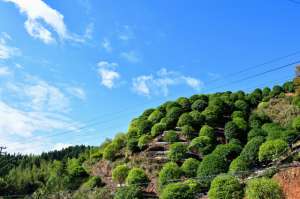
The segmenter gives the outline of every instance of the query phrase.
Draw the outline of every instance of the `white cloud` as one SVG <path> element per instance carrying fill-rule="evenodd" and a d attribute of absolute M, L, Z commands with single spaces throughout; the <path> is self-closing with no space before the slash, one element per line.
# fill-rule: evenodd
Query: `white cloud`
<path fill-rule="evenodd" d="M 12 57 L 20 54 L 20 50 L 18 48 L 12 47 L 7 44 L 8 41 L 12 39 L 11 38 L 10 35 L 6 34 L 8 33 L 2 32 L 0 36 L 0 60 L 3 59 L 8 59 Z"/>
<path fill-rule="evenodd" d="M 102 47 L 108 52 L 112 52 L 112 47 L 110 41 L 106 38 L 104 38 L 101 44 Z"/>
<path fill-rule="evenodd" d="M 74 41 L 79 42 L 83 42 L 88 39 L 92 29 L 89 25 L 86 31 L 86 35 L 80 36 L 73 34 L 68 31 L 66 26 L 64 22 L 64 17 L 61 13 L 47 5 L 44 1 L 40 0 L 3 0 L 5 1 L 14 3 L 20 10 L 20 12 L 26 14 L 27 18 L 24 24 L 26 30 L 27 30 L 28 34 L 35 38 L 42 40 L 43 42 L 47 44 L 55 42 L 57 40 L 54 38 L 53 31 L 57 34 L 61 40 L 65 39 Z M 49 28 L 47 27 L 51 27 L 51 31 Z"/>
<path fill-rule="evenodd" d="M 0 67 L 0 76 L 7 76 L 11 74 L 12 72 L 7 68 L 9 67 Z"/>
<path fill-rule="evenodd" d="M 119 39 L 126 42 L 129 40 L 134 38 L 134 34 L 131 27 L 128 25 L 124 25 L 126 26 L 122 26 L 120 30 L 118 31 Z"/>
<path fill-rule="evenodd" d="M 129 51 L 127 52 L 122 52 L 120 55 L 120 56 L 130 62 L 134 63 L 138 63 L 140 60 L 140 58 L 138 54 L 136 53 L 138 52 L 133 51 Z"/>
<path fill-rule="evenodd" d="M 116 71 L 116 67 L 119 65 L 116 63 L 110 63 L 106 61 L 101 61 L 97 64 L 98 66 L 98 73 L 101 79 L 101 84 L 106 87 L 111 89 L 112 88 L 115 86 L 115 81 L 120 78 L 120 74 Z"/>
<path fill-rule="evenodd" d="M 84 90 L 82 88 L 78 87 L 68 87 L 67 90 L 70 94 L 82 100 L 85 100 L 86 98 L 86 94 Z"/>
<path fill-rule="evenodd" d="M 139 76 L 133 79 L 132 83 L 133 87 L 133 90 L 138 94 L 147 96 L 163 94 L 165 96 L 169 95 L 169 90 L 170 86 L 182 85 L 186 85 L 196 90 L 200 90 L 203 84 L 201 81 L 195 78 L 188 76 L 183 75 L 177 72 L 171 71 L 166 70 L 168 69 L 162 68 L 155 74 L 157 75 L 145 75 Z"/>

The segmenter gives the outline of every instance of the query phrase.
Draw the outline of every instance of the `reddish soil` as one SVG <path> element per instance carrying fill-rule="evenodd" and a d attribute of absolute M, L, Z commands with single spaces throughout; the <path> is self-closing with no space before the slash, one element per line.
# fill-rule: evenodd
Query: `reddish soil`
<path fill-rule="evenodd" d="M 285 199 L 300 199 L 300 167 L 293 167 L 281 171 L 278 173 L 273 177 L 280 185 L 282 189 L 285 196 Z"/>

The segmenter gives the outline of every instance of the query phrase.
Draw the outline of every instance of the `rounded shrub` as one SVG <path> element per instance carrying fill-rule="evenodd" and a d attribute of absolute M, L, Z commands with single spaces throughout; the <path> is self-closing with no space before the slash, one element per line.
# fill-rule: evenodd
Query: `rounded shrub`
<path fill-rule="evenodd" d="M 246 117 L 246 114 L 244 112 L 240 111 L 235 111 L 231 114 L 231 118 L 233 119 L 237 117 L 244 118 Z"/>
<path fill-rule="evenodd" d="M 195 130 L 192 126 L 188 125 L 184 125 L 181 129 L 181 132 L 184 137 L 189 140 L 190 140 L 195 137 L 195 133 L 197 135 L 195 132 Z"/>
<path fill-rule="evenodd" d="M 248 141 L 249 141 L 255 137 L 262 136 L 260 137 L 265 137 L 267 136 L 267 132 L 262 129 L 258 128 L 254 128 L 250 130 L 248 134 Z"/>
<path fill-rule="evenodd" d="M 157 109 L 151 113 L 148 118 L 148 120 L 152 122 L 152 124 L 155 124 L 160 122 L 160 121 L 165 115 L 163 112 L 158 109 Z"/>
<path fill-rule="evenodd" d="M 219 119 L 221 115 L 221 107 L 219 107 L 215 105 L 209 105 L 202 113 L 205 117 L 206 123 L 211 126 L 215 126 L 219 123 Z"/>
<path fill-rule="evenodd" d="M 138 147 L 142 150 L 146 148 L 151 141 L 151 136 L 149 135 L 142 135 L 138 140 Z"/>
<path fill-rule="evenodd" d="M 259 137 L 255 137 L 248 142 L 244 147 L 240 155 L 243 160 L 244 160 L 251 166 L 255 165 L 258 161 L 258 155 L 260 147 L 264 142 L 265 141 L 264 137 L 258 136 Z"/>
<path fill-rule="evenodd" d="M 139 135 L 141 135 L 145 134 L 150 133 L 152 125 L 152 122 L 148 120 L 142 120 L 138 122 L 137 126 Z"/>
<path fill-rule="evenodd" d="M 239 156 L 237 158 L 232 161 L 229 167 L 229 172 L 234 174 L 237 173 L 245 171 L 247 171 L 250 167 L 249 163 Z"/>
<path fill-rule="evenodd" d="M 89 178 L 87 182 L 86 180 L 86 182 L 82 184 L 81 189 L 88 190 L 98 187 L 102 186 L 103 184 L 101 178 L 97 176 L 93 176 Z"/>
<path fill-rule="evenodd" d="M 139 168 L 133 168 L 129 171 L 128 175 L 126 179 L 126 184 L 129 185 L 135 185 L 143 187 L 146 187 L 149 181 L 149 179 L 147 175 L 145 174 L 144 170 L 143 170 Z"/>
<path fill-rule="evenodd" d="M 225 124 L 224 133 L 225 137 L 227 140 L 236 139 L 240 139 L 241 137 L 241 131 L 238 126 L 237 126 L 235 122 L 231 121 L 230 121 Z"/>
<path fill-rule="evenodd" d="M 128 175 L 130 169 L 129 168 L 127 165 L 119 165 L 113 169 L 112 173 L 112 177 L 113 181 L 118 183 L 120 184 L 125 182 L 126 178 Z"/>
<path fill-rule="evenodd" d="M 114 199 L 142 199 L 144 198 L 143 195 L 142 189 L 138 186 L 126 186 L 118 189 L 117 190 L 114 196 Z"/>
<path fill-rule="evenodd" d="M 163 138 L 163 140 L 167 142 L 172 143 L 179 141 L 179 136 L 177 132 L 173 130 L 169 130 L 171 131 L 166 132 Z"/>
<path fill-rule="evenodd" d="M 200 136 L 195 138 L 194 138 L 189 145 L 189 150 L 197 153 L 202 155 L 206 155 L 210 153 L 214 149 L 215 145 L 215 141 L 211 138 L 207 136 Z"/>
<path fill-rule="evenodd" d="M 235 117 L 233 120 L 233 121 L 238 127 L 240 129 L 244 132 L 247 131 L 248 125 L 246 121 L 242 118 L 238 117 Z"/>
<path fill-rule="evenodd" d="M 185 176 L 190 177 L 195 177 L 197 174 L 197 170 L 199 166 L 200 163 L 201 162 L 193 158 L 189 158 L 185 160 L 181 167 L 182 171 L 184 172 Z"/>
<path fill-rule="evenodd" d="M 236 109 L 246 113 L 249 111 L 249 107 L 248 103 L 243 100 L 237 100 L 234 104 Z"/>
<path fill-rule="evenodd" d="M 215 175 L 217 175 L 221 173 L 225 173 L 227 171 L 228 165 L 227 161 L 221 156 L 213 154 L 208 154 L 210 155 L 205 156 L 199 166 L 197 172 L 197 177 L 199 178 L 199 182 L 205 187 L 207 188 L 210 186 L 210 182 L 211 182 Z"/>
<path fill-rule="evenodd" d="M 227 144 L 221 144 L 217 145 L 217 146 L 212 153 L 212 154 L 217 155 L 223 158 L 228 162 L 229 162 L 234 159 L 239 155 L 242 150 L 242 148 L 240 144 L 238 144 L 234 139 L 234 142 L 230 142 Z"/>
<path fill-rule="evenodd" d="M 168 184 L 169 182 L 169 181 L 181 179 L 180 178 L 182 174 L 182 171 L 179 166 L 175 163 L 174 162 L 170 162 L 165 164 L 159 173 L 158 183 L 159 185 L 160 190 L 162 190 L 164 186 Z"/>
<path fill-rule="evenodd" d="M 280 188 L 280 187 L 274 180 L 265 178 L 257 178 L 248 181 L 246 187 L 246 194 L 245 194 L 247 199 L 261 199 L 259 198 L 266 199 L 279 199 L 283 198 L 281 189 Z"/>
<path fill-rule="evenodd" d="M 293 128 L 299 131 L 300 131 L 300 117 L 296 117 L 293 121 L 292 126 Z"/>
<path fill-rule="evenodd" d="M 187 125 L 192 126 L 193 124 L 193 120 L 192 116 L 188 113 L 183 113 L 179 118 L 178 123 L 177 121 L 177 126 L 181 127 Z"/>
<path fill-rule="evenodd" d="M 277 85 L 275 85 L 272 90 L 271 93 L 272 96 L 276 96 L 280 94 L 282 91 L 283 93 L 283 88 L 281 86 Z"/>
<path fill-rule="evenodd" d="M 288 145 L 285 141 L 280 139 L 275 139 L 277 140 L 271 140 L 267 141 L 260 146 L 259 151 L 259 161 L 263 162 L 267 162 L 272 161 L 278 158 L 285 153 L 288 149 Z"/>
<path fill-rule="evenodd" d="M 241 184 L 239 182 L 234 176 L 222 174 L 218 176 L 212 181 L 210 189 L 208 193 L 209 198 L 212 199 L 229 199 L 227 198 L 242 199 L 243 197 L 243 188 Z"/>
<path fill-rule="evenodd" d="M 189 113 L 193 120 L 193 127 L 198 131 L 200 128 L 205 122 L 205 117 L 198 111 L 193 111 Z"/>
<path fill-rule="evenodd" d="M 154 138 L 155 137 L 163 133 L 166 129 L 166 124 L 164 123 L 157 123 L 159 124 L 155 124 L 152 128 L 151 130 L 151 134 Z"/>
<path fill-rule="evenodd" d="M 211 138 L 215 138 L 215 133 L 213 128 L 208 125 L 203 125 L 201 129 L 200 128 L 199 136 L 207 136 Z"/>
<path fill-rule="evenodd" d="M 160 196 L 160 199 L 194 199 L 194 195 L 192 193 L 191 188 L 187 184 L 180 182 L 178 183 L 172 183 L 167 185 L 163 190 Z"/>
<path fill-rule="evenodd" d="M 181 97 L 176 100 L 176 101 L 182 108 L 184 112 L 186 112 L 190 111 L 191 107 L 191 104 L 188 98 L 182 97 Z"/>
<path fill-rule="evenodd" d="M 187 154 L 187 146 L 185 144 L 177 142 L 178 143 L 174 143 L 170 145 L 170 148 L 168 152 L 168 158 L 172 161 L 177 162 L 182 160 L 186 158 Z"/>
<path fill-rule="evenodd" d="M 204 110 L 208 105 L 207 101 L 200 99 L 197 100 L 193 103 L 191 107 L 192 107 L 192 110 L 200 111 L 200 112 Z"/>
<path fill-rule="evenodd" d="M 117 152 L 118 154 L 119 149 L 117 145 L 116 144 L 110 143 L 110 144 L 106 146 L 103 152 L 103 158 L 107 160 L 113 161 L 116 157 Z"/>
<path fill-rule="evenodd" d="M 126 144 L 127 149 L 131 152 L 136 152 L 140 150 L 138 146 L 138 139 L 136 138 L 131 138 L 127 140 L 127 146 Z"/>
<path fill-rule="evenodd" d="M 181 109 L 181 105 L 177 102 L 173 101 L 168 101 L 170 102 L 166 102 L 165 105 L 165 109 L 168 113 L 171 109 L 175 108 L 177 108 Z"/>

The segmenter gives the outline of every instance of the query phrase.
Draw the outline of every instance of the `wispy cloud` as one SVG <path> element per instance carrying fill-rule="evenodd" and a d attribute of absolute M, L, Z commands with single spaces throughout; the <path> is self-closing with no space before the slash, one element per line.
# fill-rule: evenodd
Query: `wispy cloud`
<path fill-rule="evenodd" d="M 118 32 L 118 36 L 120 40 L 128 42 L 126 41 L 128 41 L 134 38 L 134 33 L 132 29 L 129 25 L 125 25 L 123 26 L 122 26 L 120 30 Z"/>
<path fill-rule="evenodd" d="M 118 64 L 113 62 L 111 63 L 110 63 L 106 61 L 101 61 L 97 63 L 98 69 L 98 73 L 101 79 L 101 84 L 106 87 L 110 89 L 114 87 L 115 85 L 115 81 L 120 78 L 120 74 L 116 71 L 116 67 L 118 67 Z"/>
<path fill-rule="evenodd" d="M 76 87 L 70 86 L 72 87 L 68 87 L 67 90 L 70 94 L 82 100 L 86 100 L 86 94 L 84 90 L 82 90 L 84 89 L 80 87 Z"/>
<path fill-rule="evenodd" d="M 8 67 L 0 67 L 0 76 L 7 76 L 11 74 L 13 72 L 10 71 Z"/>
<path fill-rule="evenodd" d="M 0 36 L 0 60 L 3 59 L 8 59 L 12 57 L 20 54 L 20 50 L 17 48 L 10 46 L 6 43 L 11 40 L 11 36 L 4 32 L 2 32 Z"/>
<path fill-rule="evenodd" d="M 164 94 L 162 95 L 167 96 L 169 94 L 169 90 L 171 86 L 182 85 L 186 85 L 196 90 L 200 90 L 203 84 L 202 81 L 193 77 L 182 75 L 181 73 L 173 71 L 168 71 L 167 69 L 163 68 L 162 67 L 154 76 L 153 74 L 147 75 L 138 76 L 132 80 L 132 86 L 134 91 L 138 94 L 146 96 L 157 95 Z"/>
<path fill-rule="evenodd" d="M 33 0 L 29 1 L 25 0 L 4 0 L 4 1 L 13 3 L 19 8 L 21 13 L 26 14 L 27 18 L 24 24 L 25 28 L 29 35 L 33 37 L 42 41 L 47 44 L 53 43 L 56 41 L 55 37 L 53 33 L 55 32 L 59 37 L 59 39 L 64 40 L 64 39 L 73 41 L 78 42 L 83 42 L 89 38 L 92 30 L 92 26 L 90 24 L 87 28 L 85 36 L 81 36 L 69 32 L 64 22 L 64 17 L 61 13 L 47 5 L 44 1 L 40 0 Z"/>
<path fill-rule="evenodd" d="M 133 51 L 123 52 L 121 53 L 120 56 L 125 59 L 129 62 L 133 63 L 137 63 L 140 62 L 141 59 L 137 52 L 132 50 Z"/>
<path fill-rule="evenodd" d="M 103 48 L 108 52 L 112 52 L 113 49 L 112 48 L 110 40 L 106 38 L 104 38 L 101 44 L 102 48 Z"/>

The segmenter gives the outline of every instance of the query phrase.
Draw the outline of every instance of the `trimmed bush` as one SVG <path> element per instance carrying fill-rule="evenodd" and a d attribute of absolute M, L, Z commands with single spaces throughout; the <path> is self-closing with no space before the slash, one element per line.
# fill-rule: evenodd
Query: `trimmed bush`
<path fill-rule="evenodd" d="M 248 181 L 246 187 L 246 198 L 249 199 L 279 199 L 283 198 L 281 189 L 280 188 L 280 187 L 274 180 L 265 178 L 256 178 L 258 179 L 253 179 Z"/>
<path fill-rule="evenodd" d="M 126 186 L 118 189 L 117 190 L 115 194 L 114 199 L 143 199 L 143 193 L 141 188 L 137 186 Z"/>
<path fill-rule="evenodd" d="M 243 160 L 244 160 L 251 166 L 255 165 L 258 161 L 258 155 L 260 147 L 264 142 L 264 137 L 254 137 L 256 138 L 251 139 L 244 147 L 240 155 Z"/>
<path fill-rule="evenodd" d="M 192 126 L 193 124 L 193 120 L 192 116 L 188 113 L 183 113 L 179 118 L 178 123 L 177 121 L 177 126 L 181 127 L 187 125 Z"/>
<path fill-rule="evenodd" d="M 249 107 L 248 103 L 243 100 L 237 100 L 234 104 L 236 109 L 246 113 L 249 111 Z"/>
<path fill-rule="evenodd" d="M 192 105 L 192 110 L 200 111 L 200 112 L 204 110 L 208 105 L 207 101 L 199 99 L 195 101 Z"/>
<path fill-rule="evenodd" d="M 182 108 L 184 112 L 186 112 L 190 111 L 191 107 L 191 104 L 188 98 L 182 97 L 178 98 L 176 101 Z"/>
<path fill-rule="evenodd" d="M 266 88 L 263 88 L 262 92 L 262 96 L 265 97 L 269 96 L 271 91 L 272 90 L 268 87 L 264 87 Z"/>
<path fill-rule="evenodd" d="M 159 173 L 159 177 L 158 181 L 159 187 L 160 189 L 164 189 L 162 188 L 169 183 L 169 181 L 173 180 L 177 180 L 181 177 L 182 173 L 182 171 L 177 164 L 173 162 L 170 162 L 165 164 Z"/>
<path fill-rule="evenodd" d="M 242 149 L 241 145 L 240 145 L 235 142 L 230 142 L 227 144 L 222 144 L 218 145 L 212 153 L 212 154 L 217 155 L 223 158 L 228 162 L 229 162 L 234 159 L 239 155 L 242 150 Z"/>
<path fill-rule="evenodd" d="M 170 145 L 170 148 L 168 154 L 168 158 L 172 161 L 177 162 L 182 160 L 186 158 L 187 154 L 187 146 L 185 144 L 181 143 L 174 143 Z"/>
<path fill-rule="evenodd" d="M 218 176 L 212 181 L 210 189 L 208 193 L 209 198 L 212 199 L 227 199 L 231 198 L 238 199 L 242 199 L 243 197 L 243 187 L 235 177 L 230 175 L 225 175 L 223 174 Z"/>
<path fill-rule="evenodd" d="M 193 111 L 189 113 L 193 120 L 193 127 L 198 131 L 200 128 L 205 122 L 205 117 L 198 111 Z"/>
<path fill-rule="evenodd" d="M 300 130 L 300 117 L 296 117 L 293 121 L 292 125 L 294 129 L 298 130 L 299 132 Z"/>
<path fill-rule="evenodd" d="M 250 167 L 249 163 L 244 160 L 244 159 L 240 157 L 242 156 L 238 156 L 237 158 L 232 161 L 229 167 L 229 172 L 234 174 L 235 173 L 244 172 L 242 171 L 247 171 Z"/>
<path fill-rule="evenodd" d="M 192 193 L 191 189 L 189 185 L 181 182 L 177 183 L 172 183 L 167 185 L 163 190 L 161 196 L 160 194 L 160 199 L 194 199 L 194 195 Z"/>
<path fill-rule="evenodd" d="M 241 131 L 238 126 L 237 126 L 235 122 L 231 121 L 230 121 L 228 122 L 227 122 L 224 129 L 224 133 L 225 137 L 227 140 L 236 139 L 241 139 Z"/>
<path fill-rule="evenodd" d="M 222 111 L 221 107 L 219 107 L 214 105 L 210 105 L 201 113 L 205 116 L 206 122 L 207 124 L 211 126 L 216 126 L 219 122 L 219 117 L 221 114 L 221 109 Z"/>
<path fill-rule="evenodd" d="M 225 173 L 227 171 L 228 165 L 227 161 L 221 156 L 213 154 L 208 154 L 210 155 L 205 156 L 199 166 L 197 172 L 197 177 L 199 178 L 199 182 L 205 187 L 208 188 L 210 185 L 210 183 L 214 177 L 213 176 L 221 173 Z"/>
<path fill-rule="evenodd" d="M 177 142 L 179 140 L 179 136 L 177 132 L 173 130 L 169 130 L 171 131 L 166 132 L 163 139 L 164 139 L 164 141 L 171 143 Z"/>
<path fill-rule="evenodd" d="M 113 169 L 112 173 L 112 177 L 113 181 L 118 183 L 120 184 L 124 183 L 126 178 L 128 175 L 130 169 L 129 168 L 127 165 L 119 165 Z"/>
<path fill-rule="evenodd" d="M 203 125 L 201 129 L 200 128 L 199 136 L 207 136 L 211 138 L 215 139 L 215 133 L 213 128 L 207 125 Z"/>
<path fill-rule="evenodd" d="M 249 141 L 255 137 L 256 137 L 260 136 L 265 137 L 267 136 L 267 132 L 262 129 L 256 128 L 252 129 L 251 129 L 248 134 L 248 141 Z"/>
<path fill-rule="evenodd" d="M 143 170 L 139 168 L 133 168 L 129 171 L 128 175 L 126 179 L 126 184 L 129 185 L 135 185 L 143 187 L 147 187 L 147 185 L 149 181 L 149 179 Z"/>
<path fill-rule="evenodd" d="M 233 121 L 238 127 L 240 129 L 244 132 L 247 131 L 248 125 L 246 121 L 242 118 L 238 117 L 235 117 L 233 120 Z"/>
<path fill-rule="evenodd" d="M 127 146 L 126 144 L 127 149 L 131 152 L 136 152 L 140 150 L 138 146 L 138 139 L 136 138 L 131 138 L 127 140 Z"/>
<path fill-rule="evenodd" d="M 152 125 L 152 122 L 148 120 L 142 120 L 138 122 L 137 126 L 139 135 L 141 135 L 145 134 L 150 133 Z"/>
<path fill-rule="evenodd" d="M 151 134 L 154 138 L 155 137 L 163 133 L 164 130 L 166 130 L 166 124 L 164 123 L 157 123 L 159 124 L 155 124 L 152 128 L 151 130 Z"/>
<path fill-rule="evenodd" d="M 143 135 L 139 138 L 138 143 L 138 147 L 142 150 L 146 148 L 151 141 L 151 136 L 149 135 Z"/>
<path fill-rule="evenodd" d="M 97 176 L 93 176 L 89 178 L 88 181 L 87 181 L 84 183 L 83 184 L 81 187 L 81 189 L 88 190 L 98 187 L 101 187 L 103 184 L 101 178 Z"/>
<path fill-rule="evenodd" d="M 273 140 L 267 141 L 260 146 L 259 151 L 259 161 L 263 162 L 267 162 L 272 161 L 283 155 L 284 152 L 288 150 L 288 145 L 284 140 L 278 139 L 277 140 Z"/>
<path fill-rule="evenodd" d="M 106 146 L 103 152 L 103 158 L 107 160 L 113 161 L 116 157 L 116 155 L 119 151 L 119 149 L 117 145 L 112 143 L 110 143 L 110 144 Z"/>
<path fill-rule="evenodd" d="M 149 115 L 148 120 L 152 122 L 152 124 L 155 124 L 160 122 L 160 121 L 165 115 L 163 112 L 157 109 L 157 110 L 154 111 Z"/>
<path fill-rule="evenodd" d="M 191 142 L 188 148 L 190 148 L 188 149 L 194 152 L 197 152 L 199 154 L 206 155 L 210 153 L 214 149 L 215 145 L 215 141 L 211 138 L 207 136 L 201 136 L 194 138 Z"/>
<path fill-rule="evenodd" d="M 233 119 L 237 117 L 244 118 L 246 117 L 246 114 L 244 112 L 240 111 L 235 111 L 231 114 L 231 118 Z"/>
<path fill-rule="evenodd" d="M 182 171 L 184 172 L 185 176 L 190 177 L 195 177 L 197 174 L 197 170 L 199 166 L 200 163 L 201 162 L 193 158 L 189 158 L 185 160 L 181 167 Z"/>
<path fill-rule="evenodd" d="M 276 96 L 279 95 L 282 91 L 283 93 L 283 90 L 281 86 L 277 85 L 275 85 L 272 90 L 271 92 L 271 96 Z"/>
<path fill-rule="evenodd" d="M 181 128 L 182 134 L 186 139 L 190 140 L 195 137 L 195 131 L 193 127 L 188 125 L 185 125 Z"/>

